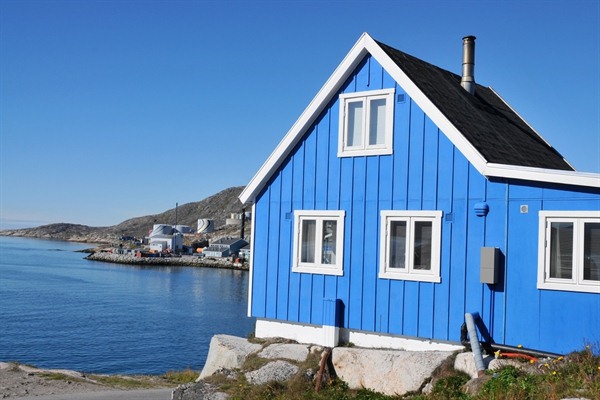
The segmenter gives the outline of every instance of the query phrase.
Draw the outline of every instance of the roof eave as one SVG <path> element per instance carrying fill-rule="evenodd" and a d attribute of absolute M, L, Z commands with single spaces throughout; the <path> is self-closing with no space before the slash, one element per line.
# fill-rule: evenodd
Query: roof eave
<path fill-rule="evenodd" d="M 600 188 L 600 174 L 575 171 L 548 169 L 500 164 L 488 163 L 483 171 L 483 175 L 487 177 L 492 177 L 524 180 L 529 181 L 555 183 L 556 184 L 563 184 L 571 186 L 580 186 L 585 187 Z"/>

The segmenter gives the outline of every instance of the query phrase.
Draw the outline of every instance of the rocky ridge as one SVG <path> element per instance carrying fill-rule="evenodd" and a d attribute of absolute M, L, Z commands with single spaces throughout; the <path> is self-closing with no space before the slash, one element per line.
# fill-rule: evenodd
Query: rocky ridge
<path fill-rule="evenodd" d="M 78 224 L 60 223 L 46 225 L 33 228 L 9 230 L 0 230 L 0 236 L 7 236 L 52 239 L 77 242 L 92 243 L 114 243 L 122 236 L 144 237 L 155 223 L 175 224 L 176 218 L 178 224 L 196 227 L 198 218 L 206 218 L 215 220 L 216 231 L 208 237 L 219 237 L 233 234 L 238 235 L 239 227 L 227 229 L 224 222 L 233 213 L 240 213 L 243 207 L 238 198 L 244 186 L 228 188 L 201 201 L 184 204 L 161 213 L 128 219 L 117 225 L 105 227 L 92 227 Z"/>

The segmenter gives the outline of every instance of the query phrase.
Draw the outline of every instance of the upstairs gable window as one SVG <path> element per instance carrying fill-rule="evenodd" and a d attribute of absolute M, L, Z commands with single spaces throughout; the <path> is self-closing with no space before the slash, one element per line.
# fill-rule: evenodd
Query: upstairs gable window
<path fill-rule="evenodd" d="M 394 103 L 394 89 L 381 90 L 342 94 L 340 96 L 340 130 L 338 152 L 338 157 L 391 154 L 392 150 Z"/>

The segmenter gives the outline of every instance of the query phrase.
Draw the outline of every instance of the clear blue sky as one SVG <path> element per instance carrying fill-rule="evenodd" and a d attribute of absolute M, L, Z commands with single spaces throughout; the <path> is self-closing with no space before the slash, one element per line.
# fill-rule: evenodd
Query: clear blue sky
<path fill-rule="evenodd" d="M 113 225 L 131 217 L 162 212 L 179 204 L 197 201 L 233 185 L 246 185 L 363 32 L 368 32 L 376 39 L 453 72 L 461 73 L 462 36 L 477 35 L 475 76 L 478 83 L 493 87 L 539 132 L 580 171 L 600 173 L 600 4 L 599 0 L 527 1 L 163 1 L 89 0 L 56 1 L 0 0 L 0 229 L 63 222 L 100 226 Z"/>

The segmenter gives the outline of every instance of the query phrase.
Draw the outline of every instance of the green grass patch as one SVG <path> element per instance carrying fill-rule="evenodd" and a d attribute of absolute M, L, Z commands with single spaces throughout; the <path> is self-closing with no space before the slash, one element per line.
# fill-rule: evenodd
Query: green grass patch
<path fill-rule="evenodd" d="M 75 377 L 67 375 L 60 373 L 49 372 L 47 373 L 39 373 L 38 376 L 49 380 L 63 381 L 78 382 L 85 382 L 85 379 Z"/>
<path fill-rule="evenodd" d="M 197 371 L 190 369 L 186 369 L 181 371 L 169 371 L 162 376 L 162 377 L 166 382 L 178 385 L 183 384 L 195 382 L 195 380 L 199 377 L 200 373 Z"/>
<path fill-rule="evenodd" d="M 100 384 L 105 386 L 127 390 L 134 389 L 144 389 L 164 386 L 164 384 L 156 379 L 156 377 L 146 376 L 130 376 L 108 375 L 88 375 L 88 378 L 93 380 Z"/>

